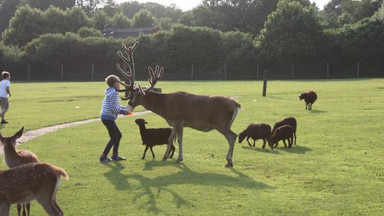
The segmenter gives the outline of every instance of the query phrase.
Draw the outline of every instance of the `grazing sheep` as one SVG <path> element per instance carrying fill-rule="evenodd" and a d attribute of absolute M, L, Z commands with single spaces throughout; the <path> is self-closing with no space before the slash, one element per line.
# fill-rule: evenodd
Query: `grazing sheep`
<path fill-rule="evenodd" d="M 273 148 L 269 141 L 271 134 L 271 129 L 270 125 L 262 123 L 258 124 L 250 124 L 244 131 L 239 134 L 239 143 L 240 143 L 246 138 L 249 145 L 251 148 L 251 143 L 249 142 L 249 138 L 252 138 L 253 140 L 253 147 L 255 147 L 255 141 L 258 139 L 263 139 L 263 147 L 261 148 L 265 148 L 265 145 L 268 140 L 268 142 L 272 150 Z"/>
<path fill-rule="evenodd" d="M 286 125 L 290 125 L 292 128 L 293 129 L 295 142 L 294 143 L 296 146 L 296 137 L 297 123 L 296 119 L 293 117 L 290 117 L 286 118 L 280 121 L 276 122 L 272 130 L 271 134 L 273 134 L 276 129 L 281 126 Z"/>
<path fill-rule="evenodd" d="M 153 146 L 157 145 L 161 145 L 168 144 L 171 133 L 171 128 L 153 128 L 147 129 L 144 125 L 148 123 L 143 119 L 136 119 L 135 121 L 136 123 L 139 127 L 143 145 L 147 145 L 146 146 L 142 159 L 144 159 L 147 151 L 149 147 L 152 153 L 153 157 L 155 159 L 155 155 L 152 149 Z M 175 148 L 173 144 L 171 144 L 170 158 L 172 158 L 175 150 Z"/>
<path fill-rule="evenodd" d="M 294 131 L 293 133 L 293 128 L 289 125 L 284 125 L 282 126 L 277 128 L 271 137 L 270 141 L 271 146 L 277 147 L 279 141 L 283 139 L 284 145 L 286 148 L 287 146 L 284 140 L 288 140 L 288 147 L 290 148 L 292 147 L 293 139 Z"/>
<path fill-rule="evenodd" d="M 305 100 L 306 105 L 305 109 L 311 110 L 312 108 L 312 104 L 317 100 L 317 96 L 316 92 L 315 92 L 311 90 L 306 91 L 308 92 L 303 92 L 299 97 L 300 100 Z"/>

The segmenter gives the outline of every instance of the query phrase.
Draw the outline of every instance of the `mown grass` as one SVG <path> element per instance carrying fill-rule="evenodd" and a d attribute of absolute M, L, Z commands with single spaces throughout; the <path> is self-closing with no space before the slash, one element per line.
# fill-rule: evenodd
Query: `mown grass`
<path fill-rule="evenodd" d="M 365 79 L 361 80 L 273 81 L 268 82 L 267 97 L 261 97 L 262 82 L 158 82 L 165 93 L 180 90 L 200 94 L 233 96 L 243 107 L 231 128 L 238 134 L 250 123 L 263 122 L 271 124 L 287 116 L 295 116 L 298 122 L 297 145 L 288 150 L 281 146 L 277 150 L 261 149 L 261 140 L 254 149 L 244 143 L 235 147 L 233 169 L 224 168 L 228 145 L 222 135 L 215 131 L 205 133 L 186 128 L 184 134 L 184 161 L 177 165 L 174 158 L 162 163 L 165 146 L 153 148 L 157 157 L 153 160 L 149 152 L 145 161 L 141 159 L 143 149 L 138 128 L 132 117 L 119 118 L 117 122 L 123 134 L 120 151 L 129 160 L 119 163 L 99 164 L 98 157 L 108 139 L 104 126 L 99 122 L 68 128 L 33 139 L 19 148 L 29 149 L 39 155 L 41 161 L 49 162 L 66 169 L 70 176 L 70 181 L 62 181 L 57 198 L 66 215 L 255 215 L 381 215 L 384 210 L 384 151 L 382 146 L 384 118 L 383 108 L 384 100 L 384 79 Z M 12 83 L 11 109 L 7 116 L 11 123 L 0 130 L 3 135 L 11 135 L 23 124 L 29 130 L 51 125 L 94 117 L 98 117 L 105 84 L 95 83 Z M 298 93 L 310 88 L 318 92 L 319 98 L 311 111 L 304 110 L 304 103 L 298 100 Z M 146 118 L 149 127 L 164 127 L 167 123 L 154 113 L 136 118 Z M 42 208 L 34 202 L 32 208 L 32 215 L 44 215 Z M 0 168 L 5 169 L 5 165 L 1 163 Z M 175 155 L 177 159 L 178 145 Z"/>

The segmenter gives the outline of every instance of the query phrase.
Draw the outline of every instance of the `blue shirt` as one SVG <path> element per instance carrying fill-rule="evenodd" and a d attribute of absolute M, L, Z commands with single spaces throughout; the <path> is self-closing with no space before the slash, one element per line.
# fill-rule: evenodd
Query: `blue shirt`
<path fill-rule="evenodd" d="M 118 93 L 113 86 L 109 88 L 107 88 L 105 92 L 105 96 L 102 103 L 101 114 L 100 118 L 106 120 L 114 120 L 117 118 L 118 114 L 124 114 L 128 111 L 128 107 L 121 106 L 119 103 L 119 97 Z"/>

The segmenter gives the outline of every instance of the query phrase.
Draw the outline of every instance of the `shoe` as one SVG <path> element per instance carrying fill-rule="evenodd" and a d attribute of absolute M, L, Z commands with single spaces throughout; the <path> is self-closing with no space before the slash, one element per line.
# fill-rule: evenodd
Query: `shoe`
<path fill-rule="evenodd" d="M 1 124 L 5 124 L 10 123 L 8 122 L 4 120 L 3 121 L 2 119 Z"/>
<path fill-rule="evenodd" d="M 106 156 L 102 156 L 101 158 L 100 156 L 100 161 L 101 163 L 105 163 L 112 162 L 112 160 Z"/>
<path fill-rule="evenodd" d="M 118 155 L 114 155 L 113 157 L 112 155 L 112 159 L 111 157 L 112 161 L 119 161 L 126 160 L 126 158 L 125 157 L 121 157 Z"/>

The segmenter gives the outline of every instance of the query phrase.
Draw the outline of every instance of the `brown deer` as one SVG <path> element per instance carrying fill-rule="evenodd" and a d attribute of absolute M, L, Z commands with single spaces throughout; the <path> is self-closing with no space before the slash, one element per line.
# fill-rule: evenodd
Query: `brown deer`
<path fill-rule="evenodd" d="M 23 131 L 24 127 L 11 137 L 3 137 L 0 132 L 0 140 L 1 142 L 4 146 L 4 158 L 5 162 L 9 168 L 13 168 L 21 165 L 38 162 L 38 159 L 36 155 L 30 151 L 26 150 L 16 150 L 16 140 L 22 136 Z M 18 216 L 20 216 L 21 214 L 21 208 L 22 210 L 22 215 L 24 216 L 29 216 L 30 214 L 30 204 L 29 202 L 21 204 L 17 203 Z"/>
<path fill-rule="evenodd" d="M 10 208 L 11 204 L 18 203 L 25 203 L 30 202 L 35 199 L 40 203 L 49 216 L 64 216 L 63 212 L 56 202 L 56 195 L 62 175 L 66 179 L 68 179 L 68 175 L 64 169 L 55 166 L 47 163 L 32 163 L 5 170 L 0 170 L 0 216 L 9 216 Z"/>
<path fill-rule="evenodd" d="M 183 158 L 182 148 L 183 128 L 188 127 L 201 131 L 207 132 L 215 129 L 225 136 L 229 144 L 229 149 L 226 158 L 227 162 L 226 167 L 233 167 L 232 159 L 233 155 L 234 145 L 237 135 L 230 129 L 232 124 L 236 117 L 238 110 L 241 106 L 234 100 L 230 98 L 222 96 L 205 96 L 192 94 L 184 92 L 178 92 L 165 94 L 152 91 L 157 82 L 162 76 L 164 71 L 163 67 L 156 66 L 154 71 L 150 66 L 148 68 L 150 79 L 149 78 L 150 87 L 146 88 L 142 88 L 134 83 L 135 77 L 135 73 L 133 53 L 139 43 L 137 42 L 133 45 L 128 47 L 123 43 L 123 50 L 117 51 L 122 62 L 121 66 L 119 62 L 116 66 L 119 72 L 123 75 L 125 83 L 119 82 L 127 88 L 119 92 L 125 92 L 124 100 L 129 100 L 128 104 L 133 107 L 140 105 L 149 110 L 163 117 L 172 128 L 171 134 L 168 140 L 168 147 L 163 157 L 163 161 L 167 160 L 172 145 L 172 141 L 176 135 L 179 145 L 179 154 L 177 162 L 181 162 Z"/>

